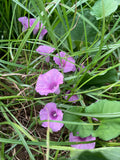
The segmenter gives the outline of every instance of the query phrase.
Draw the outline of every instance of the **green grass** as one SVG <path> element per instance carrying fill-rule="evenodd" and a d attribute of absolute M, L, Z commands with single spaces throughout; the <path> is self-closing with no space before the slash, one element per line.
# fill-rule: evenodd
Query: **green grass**
<path fill-rule="evenodd" d="M 83 89 L 84 86 L 96 77 L 103 74 L 112 69 L 116 69 L 119 78 L 120 65 L 119 60 L 120 44 L 119 35 L 120 29 L 119 25 L 120 21 L 119 14 L 119 9 L 108 17 L 104 17 L 104 19 L 99 20 L 97 26 L 84 16 L 84 10 L 93 6 L 95 1 L 83 1 L 83 5 L 80 1 L 76 2 L 72 0 L 70 1 L 65 0 L 59 1 L 55 0 L 51 1 L 47 0 L 41 1 L 36 0 L 24 1 L 13 0 L 9 1 L 5 0 L 0 2 L 0 16 L 1 20 L 0 27 L 0 160 L 8 159 L 9 160 L 18 158 L 22 160 L 22 156 L 24 155 L 26 159 L 36 160 L 38 159 L 55 160 L 64 158 L 65 159 L 70 159 L 70 152 L 77 150 L 69 145 L 77 143 L 73 142 L 69 142 L 69 132 L 64 126 L 61 131 L 57 133 L 51 133 L 49 127 L 48 129 L 41 127 L 41 123 L 39 119 L 39 111 L 46 103 L 53 102 L 57 103 L 58 107 L 64 111 L 72 106 L 80 106 L 85 107 L 95 102 L 95 101 L 104 99 L 120 101 L 119 95 L 120 93 L 120 81 L 105 85 L 97 86 L 92 86 Z M 61 87 L 61 93 L 58 95 L 54 94 L 50 94 L 47 96 L 41 96 L 35 91 L 35 87 L 38 76 L 42 73 L 44 73 L 53 68 L 59 68 L 55 64 L 52 59 L 56 54 L 51 54 L 51 62 L 46 64 L 45 57 L 38 54 L 35 50 L 40 44 L 46 44 L 56 48 L 57 52 L 62 51 L 66 52 L 70 55 L 75 58 L 77 71 L 65 74 L 64 75 L 64 83 Z M 48 31 L 48 33 L 42 41 L 38 39 L 39 35 L 33 36 L 32 32 L 34 28 L 39 20 L 43 23 Z M 18 22 L 18 18 L 26 15 L 28 17 L 32 17 L 36 18 L 34 25 L 25 32 L 22 32 L 22 26 L 20 22 Z M 71 39 L 75 36 L 72 32 L 80 19 L 83 23 L 84 33 L 83 31 L 84 40 L 76 40 Z M 96 141 L 96 150 L 105 147 L 114 147 L 119 146 L 119 137 L 110 142 L 108 142 L 98 139 Z M 75 94 L 80 98 L 76 105 L 69 102 L 63 98 L 67 90 L 72 90 L 68 97 L 70 97 Z M 90 41 L 87 32 L 87 28 L 88 24 L 96 34 L 94 40 Z M 94 76 L 82 82 L 83 81 L 88 70 Z M 58 24 L 62 24 L 60 30 L 63 33 L 59 34 L 55 29 Z M 80 64 L 85 65 L 85 68 L 78 71 Z M 83 113 L 84 117 L 92 117 L 93 115 L 88 115 Z M 79 124 L 76 122 L 71 122 L 69 124 L 74 125 Z M 69 21 L 69 17 L 73 18 L 70 25 Z M 62 123 L 66 124 L 69 122 L 65 121 Z M 111 115 L 112 119 L 115 115 Z"/>

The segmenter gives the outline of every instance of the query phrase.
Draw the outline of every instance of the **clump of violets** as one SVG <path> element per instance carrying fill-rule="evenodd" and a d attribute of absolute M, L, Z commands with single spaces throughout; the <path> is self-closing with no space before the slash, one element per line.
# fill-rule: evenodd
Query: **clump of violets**
<path fill-rule="evenodd" d="M 65 73 L 73 71 L 73 73 L 76 69 L 75 64 L 75 60 L 64 52 L 61 52 L 58 54 L 55 55 L 59 57 L 54 57 L 53 59 L 58 66 L 59 64 L 59 68 L 64 70 L 62 71 Z M 60 58 L 59 56 L 60 54 Z"/>
<path fill-rule="evenodd" d="M 68 100 L 69 102 L 76 103 L 77 100 L 79 99 L 77 95 L 72 95 Z M 72 91 L 69 90 L 65 93 L 68 94 Z M 67 94 L 64 98 L 67 100 L 68 96 Z"/>
<path fill-rule="evenodd" d="M 49 54 L 53 52 L 54 52 L 55 48 L 49 47 L 51 46 L 42 45 L 40 46 L 35 50 L 40 54 L 48 57 L 46 57 L 46 62 L 49 62 L 50 58 Z"/>
<path fill-rule="evenodd" d="M 35 89 L 40 95 L 48 95 L 50 93 L 54 93 L 59 94 L 60 92 L 60 90 L 59 85 L 62 84 L 63 84 L 63 78 L 64 78 L 62 73 L 60 72 L 56 69 L 52 69 L 47 72 L 43 74 L 40 74 L 37 81 Z"/>
<path fill-rule="evenodd" d="M 96 137 L 92 137 L 91 135 L 87 137 L 83 138 L 82 138 L 78 136 L 73 136 L 73 133 L 70 133 L 69 136 L 69 141 L 72 142 L 81 142 L 94 141 L 96 140 Z M 95 147 L 95 142 L 91 142 L 93 143 L 80 144 L 72 145 L 70 146 L 73 147 L 77 149 L 94 149 Z"/>
<path fill-rule="evenodd" d="M 22 26 L 23 25 L 22 31 L 26 31 L 30 26 L 31 28 L 36 19 L 34 18 L 29 18 L 29 19 L 25 16 L 26 17 L 22 17 L 18 18 L 18 21 L 21 22 Z M 47 31 L 43 25 L 42 23 L 38 22 L 33 31 L 33 33 L 35 36 L 40 29 L 41 28 L 43 27 L 43 28 L 40 34 L 39 39 L 43 39 L 44 35 L 48 32 Z"/>
<path fill-rule="evenodd" d="M 51 102 L 52 103 L 47 103 L 41 111 L 39 112 L 40 120 L 51 120 L 62 121 L 63 117 L 63 114 L 61 110 L 56 107 L 56 104 Z M 53 130 L 51 131 L 56 132 L 58 131 L 62 128 L 64 124 L 63 123 L 53 122 L 43 122 L 42 125 L 44 127 L 48 127 L 48 126 Z"/>

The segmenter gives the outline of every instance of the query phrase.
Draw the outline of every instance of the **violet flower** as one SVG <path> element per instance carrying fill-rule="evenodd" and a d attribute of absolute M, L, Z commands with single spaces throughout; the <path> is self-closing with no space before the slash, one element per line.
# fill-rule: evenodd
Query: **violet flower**
<path fill-rule="evenodd" d="M 78 69 L 80 71 L 82 68 L 83 72 L 87 71 L 86 70 L 86 69 L 84 65 L 82 63 Z M 90 73 L 90 71 L 87 72 Z M 83 70 L 83 69 L 84 69 L 85 70 Z"/>
<path fill-rule="evenodd" d="M 39 38 L 41 40 L 42 40 L 44 36 L 47 32 L 48 31 L 44 28 L 46 27 L 44 27 L 41 32 Z M 41 29 L 42 27 L 43 23 L 42 25 L 41 23 Z"/>
<path fill-rule="evenodd" d="M 49 54 L 53 52 L 54 52 L 55 48 L 49 47 L 51 46 L 42 45 L 40 46 L 35 50 L 40 54 L 48 57 L 46 57 L 46 62 L 49 62 L 50 58 L 50 56 L 46 56 Z"/>
<path fill-rule="evenodd" d="M 29 26 L 28 25 L 28 19 L 25 15 L 25 17 L 22 17 L 18 18 L 18 21 L 22 23 L 21 24 L 23 25 L 22 31 L 26 31 L 27 30 Z"/>
<path fill-rule="evenodd" d="M 66 73 L 72 71 L 74 72 L 76 69 L 75 65 L 75 61 L 72 57 L 68 57 L 70 56 L 68 55 L 64 52 L 60 52 L 60 55 L 61 59 L 60 61 L 59 54 L 57 54 L 55 55 L 59 57 L 55 57 L 52 59 L 56 62 L 55 63 L 59 65 L 59 68 L 63 69 L 63 72 Z M 63 56 L 64 59 L 62 59 Z"/>
<path fill-rule="evenodd" d="M 69 136 L 69 141 L 72 142 L 83 142 L 92 141 L 96 140 L 96 137 L 89 136 L 84 138 L 82 138 L 78 136 L 73 136 L 73 133 L 70 133 Z M 70 146 L 73 147 L 77 149 L 91 149 L 95 148 L 95 142 L 91 142 L 93 143 L 80 144 L 72 145 Z"/>
<path fill-rule="evenodd" d="M 62 84 L 63 84 L 63 78 L 64 78 L 62 73 L 60 72 L 56 69 L 52 69 L 47 72 L 43 74 L 40 74 L 37 81 L 35 90 L 41 95 L 48 95 L 50 93 L 54 93 L 59 94 L 60 92 L 59 85 Z"/>
<path fill-rule="evenodd" d="M 57 109 L 56 104 L 51 102 L 52 103 L 47 103 L 43 109 L 41 109 L 40 113 L 39 111 L 40 119 L 41 120 L 51 120 L 62 121 L 63 117 L 63 114 L 61 110 L 59 109 Z M 51 131 L 56 132 L 58 131 L 62 128 L 64 124 L 63 123 L 53 122 L 43 122 L 42 125 L 44 127 L 48 127 L 48 126 L 53 130 Z"/>
<path fill-rule="evenodd" d="M 36 19 L 35 18 L 31 18 L 29 19 L 25 16 L 26 17 L 22 17 L 18 18 L 18 21 L 21 22 L 22 26 L 23 25 L 22 31 L 25 31 L 29 28 L 27 27 L 32 27 L 32 26 Z M 43 24 L 39 22 L 38 22 L 34 29 L 33 28 L 33 33 L 35 36 L 41 27 L 42 29 Z M 44 26 L 40 34 L 39 39 L 43 39 L 44 35 L 48 32 L 47 31 Z"/>
<path fill-rule="evenodd" d="M 77 95 L 72 95 L 69 99 L 68 101 L 73 103 L 77 103 L 75 102 L 79 99 Z M 71 91 L 68 90 L 66 93 L 67 94 L 69 94 Z M 64 98 L 67 100 L 68 96 L 66 95 Z"/>
<path fill-rule="evenodd" d="M 99 120 L 95 118 L 91 118 L 95 121 L 99 121 Z"/>
<path fill-rule="evenodd" d="M 86 67 L 82 64 L 80 64 L 80 67 L 78 69 L 80 72 L 81 68 L 84 69 Z"/>

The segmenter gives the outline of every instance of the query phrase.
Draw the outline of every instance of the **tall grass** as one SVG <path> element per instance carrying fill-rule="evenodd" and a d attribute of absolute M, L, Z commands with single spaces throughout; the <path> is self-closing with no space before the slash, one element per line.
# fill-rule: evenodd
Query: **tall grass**
<path fill-rule="evenodd" d="M 89 19 L 84 16 L 84 9 L 88 7 L 93 7 L 91 1 L 87 0 L 77 2 L 64 0 L 59 1 L 55 0 L 51 1 L 47 0 L 41 1 L 36 0 L 24 1 L 13 0 L 9 1 L 5 0 L 0 2 L 0 15 L 1 19 L 0 28 L 0 101 L 0 160 L 22 159 L 23 154 L 25 159 L 51 159 L 56 160 L 64 158 L 65 159 L 70 159 L 70 151 L 76 151 L 76 149 L 69 146 L 72 144 L 77 144 L 73 142 L 68 142 L 68 131 L 66 131 L 65 126 L 59 133 L 51 133 L 49 129 L 47 131 L 41 127 L 41 123 L 39 119 L 39 111 L 48 102 L 56 102 L 60 108 L 65 109 L 73 105 L 68 103 L 64 98 L 66 90 L 71 90 L 69 97 L 74 94 L 79 95 L 79 104 L 82 106 L 89 105 L 97 100 L 106 98 L 112 100 L 120 100 L 119 96 L 120 92 L 120 86 L 119 81 L 115 83 L 94 88 L 94 87 L 87 88 L 83 90 L 82 87 L 94 78 L 105 73 L 110 70 L 116 68 L 119 76 L 120 67 L 119 57 L 120 47 L 119 34 L 120 26 L 119 28 L 120 19 L 117 11 L 114 15 L 116 18 L 112 15 L 108 18 L 101 20 L 96 27 Z M 82 69 L 78 72 L 66 75 L 64 73 L 64 83 L 61 88 L 61 92 L 59 96 L 54 94 L 52 95 L 42 97 L 35 92 L 35 86 L 37 78 L 40 73 L 44 73 L 55 66 L 52 61 L 48 64 L 45 63 L 45 57 L 39 55 L 35 50 L 41 44 L 47 44 L 54 47 L 59 51 L 61 50 L 66 51 L 70 55 L 75 57 L 77 70 L 81 63 L 85 65 L 85 69 Z M 75 27 L 77 23 L 76 18 L 80 19 L 83 23 L 85 41 L 72 41 L 72 31 Z M 48 33 L 43 40 L 39 40 L 37 36 L 32 35 L 33 30 L 39 20 L 46 26 Z M 22 27 L 18 20 L 19 17 L 26 16 L 36 18 L 34 25 L 25 32 L 22 32 Z M 103 142 L 98 139 L 97 142 L 97 147 L 104 147 L 105 150 L 107 146 L 119 146 L 119 140 L 115 142 Z M 87 37 L 86 28 L 88 24 L 96 33 L 95 39 L 90 43 L 89 39 L 91 37 Z M 55 28 L 60 23 L 61 23 L 65 31 L 62 35 L 57 34 Z M 95 76 L 83 82 L 85 75 L 89 71 Z M 70 26 L 69 22 L 69 16 L 74 16 Z M 79 123 L 68 122 L 74 125 Z M 62 123 L 68 123 L 66 120 Z M 51 57 L 55 56 L 53 53 Z"/>

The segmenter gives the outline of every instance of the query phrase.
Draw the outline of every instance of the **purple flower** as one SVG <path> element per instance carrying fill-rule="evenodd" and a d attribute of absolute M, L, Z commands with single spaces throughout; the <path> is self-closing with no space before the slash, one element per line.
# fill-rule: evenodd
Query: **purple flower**
<path fill-rule="evenodd" d="M 25 31 L 29 28 L 27 27 L 32 27 L 32 26 L 36 19 L 35 18 L 31 18 L 29 19 L 25 16 L 26 17 L 22 17 L 18 18 L 18 21 L 22 23 L 23 26 L 22 31 Z M 38 32 L 41 27 L 42 29 L 43 24 L 41 22 L 41 26 L 40 23 L 39 21 L 33 30 L 33 33 L 34 35 L 38 33 L 36 32 Z M 47 31 L 44 26 L 40 34 L 39 39 L 43 39 L 44 35 L 48 32 Z"/>
<path fill-rule="evenodd" d="M 68 102 L 69 101 L 73 103 L 77 103 L 75 102 L 79 99 L 77 95 L 73 95 L 69 98 Z M 70 92 L 69 89 L 66 93 L 67 94 L 71 93 Z M 67 101 L 67 97 L 68 97 L 66 94 L 65 98 Z"/>
<path fill-rule="evenodd" d="M 72 142 L 83 142 L 92 141 L 96 140 L 96 137 L 89 136 L 84 138 L 82 138 L 78 136 L 73 136 L 73 133 L 70 133 L 69 136 L 69 141 Z M 91 142 L 93 143 L 80 144 L 72 145 L 70 146 L 73 147 L 77 149 L 91 149 L 95 148 L 95 142 Z"/>
<path fill-rule="evenodd" d="M 28 19 L 25 15 L 25 17 L 22 17 L 18 18 L 18 21 L 22 23 L 23 26 L 22 31 L 26 31 L 28 28 Z"/>
<path fill-rule="evenodd" d="M 40 54 L 48 57 L 46 57 L 46 62 L 49 62 L 50 58 L 50 56 L 46 56 L 49 54 L 53 52 L 54 52 L 55 48 L 49 47 L 51 46 L 42 45 L 40 46 L 35 50 Z"/>
<path fill-rule="evenodd" d="M 87 71 L 86 70 L 86 69 L 84 65 L 82 63 L 78 69 L 80 71 L 82 68 L 83 72 Z M 87 72 L 90 73 L 90 71 Z M 83 70 L 83 69 L 84 69 L 85 70 Z"/>
<path fill-rule="evenodd" d="M 41 95 L 48 95 L 50 93 L 54 93 L 59 94 L 60 92 L 59 85 L 62 84 L 63 84 L 63 78 L 64 78 L 62 73 L 61 73 L 56 69 L 52 69 L 47 72 L 43 74 L 40 74 L 38 78 L 35 90 Z"/>
<path fill-rule="evenodd" d="M 57 54 L 55 55 L 59 57 L 55 57 L 52 59 L 56 62 L 55 63 L 59 65 L 59 68 L 63 68 L 63 72 L 66 73 L 72 71 L 74 72 L 76 69 L 75 64 L 75 60 L 71 57 L 70 57 L 64 52 L 60 52 L 60 55 L 61 59 L 60 61 L 59 54 Z M 63 56 L 64 59 L 62 59 Z"/>
<path fill-rule="evenodd" d="M 97 121 L 99 120 L 95 118 L 91 118 L 95 121 Z"/>
<path fill-rule="evenodd" d="M 81 68 L 84 69 L 86 67 L 82 64 L 80 64 L 80 67 L 78 69 L 80 72 Z"/>
<path fill-rule="evenodd" d="M 41 120 L 49 120 L 47 119 L 51 120 L 62 121 L 63 117 L 63 114 L 61 110 L 59 109 L 57 109 L 56 104 L 51 102 L 52 103 L 47 103 L 43 109 L 41 109 L 40 113 L 39 111 L 40 119 Z M 63 123 L 53 122 L 43 122 L 42 125 L 44 127 L 48 127 L 48 126 L 53 130 L 51 131 L 56 132 L 58 131 L 62 128 L 64 124 Z"/>
<path fill-rule="evenodd" d="M 45 28 L 44 30 L 45 26 L 42 30 L 40 34 L 39 39 L 42 40 L 44 36 L 47 32 L 47 30 Z M 41 24 L 41 28 L 42 26 L 44 24 Z"/>

